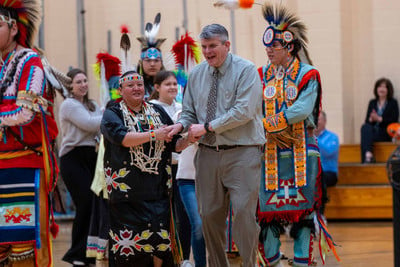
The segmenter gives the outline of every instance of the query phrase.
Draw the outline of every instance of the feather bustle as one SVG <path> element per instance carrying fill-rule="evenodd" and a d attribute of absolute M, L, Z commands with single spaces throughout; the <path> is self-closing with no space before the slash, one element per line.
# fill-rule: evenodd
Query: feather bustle
<path fill-rule="evenodd" d="M 97 61 L 97 63 L 103 62 L 104 63 L 105 71 L 105 76 L 106 80 L 108 80 L 113 76 L 120 76 L 121 74 L 121 69 L 120 65 L 121 63 L 120 59 L 111 55 L 107 53 L 98 53 L 96 57 Z"/>
<path fill-rule="evenodd" d="M 185 58 L 185 54 L 189 55 L 187 56 L 197 62 L 195 63 L 199 63 L 199 58 L 197 57 L 196 50 L 200 50 L 197 44 L 194 39 L 190 37 L 188 33 L 185 33 L 187 34 L 181 36 L 181 39 L 174 44 L 172 48 L 172 52 L 174 53 L 176 64 L 180 64 L 180 65 L 184 66 L 187 61 Z M 187 52 L 188 53 L 185 53 L 185 46 L 189 48 Z"/>

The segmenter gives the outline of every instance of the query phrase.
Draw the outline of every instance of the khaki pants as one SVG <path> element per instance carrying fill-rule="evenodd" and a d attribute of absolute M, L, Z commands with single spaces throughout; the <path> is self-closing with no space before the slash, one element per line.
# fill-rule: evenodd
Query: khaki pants
<path fill-rule="evenodd" d="M 259 230 L 260 229 L 256 221 L 256 212 L 261 171 L 261 149 L 256 146 L 246 146 L 225 150 L 216 151 L 200 145 L 195 158 L 196 170 L 196 192 L 199 203 L 199 210 L 202 220 L 202 225 L 209 257 L 209 267 L 220 267 L 229 266 L 228 260 L 225 253 L 226 239 L 225 233 L 226 227 L 226 218 L 229 206 L 229 200 L 231 201 L 233 210 L 235 217 L 233 225 L 233 238 L 236 243 L 243 261 L 243 267 L 254 267 L 256 262 L 256 254 Z"/>

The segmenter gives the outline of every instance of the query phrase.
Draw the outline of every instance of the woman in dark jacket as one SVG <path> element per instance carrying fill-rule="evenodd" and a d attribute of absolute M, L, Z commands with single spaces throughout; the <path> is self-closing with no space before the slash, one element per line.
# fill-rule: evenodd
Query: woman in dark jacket
<path fill-rule="evenodd" d="M 161 106 L 143 101 L 145 92 L 143 77 L 133 71 L 127 71 L 119 80 L 121 99 L 109 105 L 105 111 L 102 119 L 101 130 L 104 136 L 105 151 L 104 156 L 104 169 L 109 199 L 110 230 L 109 242 L 110 246 L 109 267 L 137 266 L 142 267 L 169 267 L 174 266 L 172 254 L 172 249 L 177 247 L 173 239 L 173 231 L 170 227 L 171 212 L 170 208 L 171 178 L 171 152 L 175 151 L 179 152 L 188 146 L 191 140 L 176 135 L 172 140 L 168 136 L 169 130 L 165 127 L 174 123 Z"/>
<path fill-rule="evenodd" d="M 369 163 L 374 162 L 373 149 L 373 142 L 382 141 L 390 141 L 391 139 L 386 130 L 387 126 L 391 123 L 398 122 L 399 112 L 397 100 L 393 98 L 393 86 L 390 80 L 386 78 L 381 78 L 375 82 L 374 91 L 375 99 L 370 100 L 365 121 L 361 129 L 361 155 L 363 163 Z"/>

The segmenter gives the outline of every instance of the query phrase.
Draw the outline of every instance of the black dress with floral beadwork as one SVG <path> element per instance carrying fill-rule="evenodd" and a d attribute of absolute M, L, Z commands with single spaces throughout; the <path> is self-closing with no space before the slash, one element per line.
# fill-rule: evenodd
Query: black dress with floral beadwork
<path fill-rule="evenodd" d="M 177 137 L 171 142 L 151 141 L 135 147 L 129 148 L 122 146 L 122 140 L 129 131 L 144 132 L 173 123 L 167 113 L 158 105 L 144 102 L 142 112 L 136 113 L 130 110 L 123 101 L 111 104 L 104 113 L 101 125 L 101 131 L 104 136 L 105 153 L 104 158 L 104 165 L 110 208 L 110 266 L 152 266 L 152 254 L 164 260 L 163 266 L 169 266 L 172 262 L 170 232 L 170 206 L 169 195 L 171 182 L 170 177 L 170 169 L 171 153 L 174 149 Z"/>

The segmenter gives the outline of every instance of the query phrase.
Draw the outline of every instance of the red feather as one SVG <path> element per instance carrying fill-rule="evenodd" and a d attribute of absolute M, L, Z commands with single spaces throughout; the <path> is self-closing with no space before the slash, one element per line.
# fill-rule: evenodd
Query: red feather
<path fill-rule="evenodd" d="M 129 30 L 127 25 L 123 24 L 122 26 L 121 24 L 121 32 L 122 34 L 126 34 L 129 33 Z"/>
<path fill-rule="evenodd" d="M 29 46 L 26 42 L 28 34 L 27 29 L 22 23 L 18 22 L 17 21 L 17 26 L 19 31 L 19 35 L 17 41 L 19 44 L 25 47 L 29 47 Z"/>
<path fill-rule="evenodd" d="M 22 1 L 12 1 L 4 0 L 0 0 L 0 5 L 6 7 L 6 8 L 19 9 L 23 9 L 24 6 L 23 5 Z"/>
<path fill-rule="evenodd" d="M 102 61 L 103 61 L 105 68 L 105 74 L 107 82 L 112 76 L 120 76 L 121 74 L 120 59 L 111 55 L 107 53 L 98 53 L 96 57 L 97 59 L 97 63 L 99 63 Z"/>
<path fill-rule="evenodd" d="M 186 32 L 186 34 L 181 36 L 181 39 L 179 40 L 173 45 L 172 50 L 173 53 L 175 58 L 175 63 L 184 66 L 185 64 L 185 45 L 187 46 L 187 50 L 186 52 L 188 57 L 190 58 L 194 58 L 194 56 L 193 52 L 190 48 L 197 45 L 195 41 L 192 37 L 189 36 L 188 32 Z"/>

